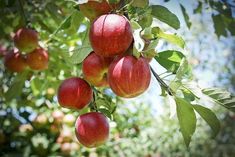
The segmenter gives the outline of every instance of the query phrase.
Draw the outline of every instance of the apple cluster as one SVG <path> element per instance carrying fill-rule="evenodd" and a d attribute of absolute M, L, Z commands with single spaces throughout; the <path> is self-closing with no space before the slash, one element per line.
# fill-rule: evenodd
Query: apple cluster
<path fill-rule="evenodd" d="M 19 28 L 21 29 L 17 30 L 13 38 L 15 47 L 17 47 L 5 54 L 4 60 L 4 64 L 7 69 L 13 72 L 21 72 L 25 70 L 28 66 L 33 70 L 43 70 L 47 69 L 48 65 L 49 58 L 48 53 L 46 50 L 39 46 L 38 41 L 38 34 L 35 30 L 28 28 Z"/>
<path fill-rule="evenodd" d="M 138 96 L 147 90 L 150 83 L 151 75 L 149 64 L 147 59 L 143 57 L 135 58 L 130 51 L 133 45 L 133 32 L 128 18 L 123 15 L 112 13 L 113 9 L 118 7 L 119 3 L 110 5 L 106 0 L 99 2 L 90 0 L 86 3 L 79 5 L 80 10 L 92 23 L 89 34 L 90 43 L 93 50 L 84 60 L 82 66 L 83 78 L 75 77 L 69 78 L 63 81 L 58 90 L 58 98 L 59 104 L 63 107 L 81 110 L 93 101 L 93 92 L 91 86 L 100 87 L 110 87 L 114 93 L 118 96 L 126 98 L 132 98 Z M 108 139 L 109 131 L 109 126 L 107 118 L 102 113 L 96 112 L 91 112 L 78 116 L 75 126 L 75 131 L 78 141 L 86 147 L 96 147 L 104 143 Z"/>

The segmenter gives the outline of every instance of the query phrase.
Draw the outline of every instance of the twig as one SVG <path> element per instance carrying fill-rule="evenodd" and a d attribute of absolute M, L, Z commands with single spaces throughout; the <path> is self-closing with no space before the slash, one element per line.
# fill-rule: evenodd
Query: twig
<path fill-rule="evenodd" d="M 23 4 L 22 0 L 18 0 L 19 2 L 20 7 L 20 11 L 23 16 L 24 22 L 26 26 L 29 22 L 29 20 L 27 20 L 26 15 L 24 11 Z"/>
<path fill-rule="evenodd" d="M 174 94 L 170 87 L 164 82 L 154 70 L 150 65 L 151 72 L 152 72 L 154 76 L 163 88 L 167 91 L 169 95 L 173 96 Z"/>
<path fill-rule="evenodd" d="M 96 96 L 94 92 L 93 91 L 93 96 L 92 107 L 97 113 L 98 111 L 98 107 L 96 105 L 95 98 Z"/>

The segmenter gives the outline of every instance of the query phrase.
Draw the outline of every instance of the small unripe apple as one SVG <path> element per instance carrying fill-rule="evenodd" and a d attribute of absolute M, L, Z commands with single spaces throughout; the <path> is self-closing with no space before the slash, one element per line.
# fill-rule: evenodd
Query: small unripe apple
<path fill-rule="evenodd" d="M 59 138 L 60 137 L 62 137 L 62 141 L 63 143 L 66 142 L 71 142 L 73 139 L 73 135 L 71 131 L 67 128 L 64 128 L 60 134 Z"/>
<path fill-rule="evenodd" d="M 90 148 L 95 147 L 97 147 L 105 143 L 107 140 L 109 136 L 109 124 L 107 119 L 103 114 L 96 112 L 91 112 L 82 115 L 77 118 L 75 125 L 75 130 L 76 136 L 79 142 L 83 145 Z"/>
<path fill-rule="evenodd" d="M 50 132 L 53 134 L 59 134 L 60 130 L 60 126 L 57 124 L 52 124 L 50 127 Z"/>
<path fill-rule="evenodd" d="M 67 142 L 62 144 L 61 145 L 60 147 L 62 154 L 67 156 L 68 155 L 69 156 L 72 150 L 71 145 L 72 144 Z"/>
<path fill-rule="evenodd" d="M 63 119 L 63 123 L 64 123 L 71 126 L 72 125 L 73 125 L 76 119 L 75 118 L 73 114 L 66 114 Z"/>
<path fill-rule="evenodd" d="M 145 58 L 141 57 L 138 59 L 133 56 L 129 55 L 127 56 L 121 56 L 115 59 L 111 64 L 109 68 L 108 75 L 108 80 L 110 87 L 116 95 L 120 96 L 121 97 L 130 98 L 135 97 L 141 94 L 146 91 L 149 86 L 151 77 L 150 68 L 148 63 Z"/>
<path fill-rule="evenodd" d="M 125 16 L 114 14 L 107 14 L 101 16 L 94 21 L 90 29 L 90 33 L 89 36 L 91 45 L 95 53 L 101 56 L 106 57 L 110 57 L 123 54 L 129 47 L 133 40 L 133 38 L 131 26 L 129 21 Z"/>
<path fill-rule="evenodd" d="M 32 52 L 27 54 L 26 57 L 26 61 L 30 68 L 34 70 L 44 70 L 48 68 L 48 64 L 49 60 L 48 52 L 45 49 L 41 48 L 37 48 Z"/>
<path fill-rule="evenodd" d="M 33 123 L 34 127 L 39 128 L 45 127 L 47 125 L 48 121 L 48 119 L 46 115 L 44 114 L 39 114 L 33 121 Z"/>
<path fill-rule="evenodd" d="M 72 142 L 71 144 L 71 148 L 74 152 L 75 151 L 79 150 L 80 147 L 78 143 L 76 142 Z"/>
<path fill-rule="evenodd" d="M 113 59 L 113 58 L 108 57 L 108 58 L 100 56 L 93 52 L 91 52 L 85 59 L 83 62 L 82 67 L 82 71 L 84 75 L 85 80 L 86 80 L 93 85 L 99 87 L 104 87 L 108 86 L 107 77 L 108 68 L 111 63 Z"/>
<path fill-rule="evenodd" d="M 58 98 L 59 104 L 63 107 L 77 109 L 81 109 L 83 108 L 90 103 L 93 97 L 93 93 L 91 88 L 89 84 L 84 80 L 80 78 L 76 77 L 72 77 L 63 81 L 59 88 L 58 93 Z"/>
<path fill-rule="evenodd" d="M 80 4 L 79 7 L 80 10 L 83 14 L 85 16 L 92 21 L 96 18 L 101 15 L 106 14 L 113 10 L 113 9 L 117 8 L 118 4 L 109 4 L 106 0 L 102 0 L 102 2 L 100 2 L 92 0 L 88 0 L 88 2 L 83 4 Z"/>
<path fill-rule="evenodd" d="M 63 120 L 64 116 L 64 113 L 63 112 L 59 110 L 56 110 L 52 112 L 52 114 L 53 120 L 55 124 L 61 124 Z"/>
<path fill-rule="evenodd" d="M 33 131 L 33 128 L 31 124 L 23 124 L 19 126 L 19 132 L 23 133 L 27 132 L 28 133 Z"/>
<path fill-rule="evenodd" d="M 22 52 L 30 52 L 34 50 L 36 47 L 37 49 L 38 43 L 38 34 L 35 30 L 27 28 L 22 28 L 18 30 L 17 31 L 13 39 L 16 47 Z"/>
<path fill-rule="evenodd" d="M 7 69 L 13 72 L 20 72 L 24 71 L 27 66 L 26 61 L 23 55 L 17 51 L 13 50 L 7 53 L 6 54 L 4 57 L 4 64 Z"/>

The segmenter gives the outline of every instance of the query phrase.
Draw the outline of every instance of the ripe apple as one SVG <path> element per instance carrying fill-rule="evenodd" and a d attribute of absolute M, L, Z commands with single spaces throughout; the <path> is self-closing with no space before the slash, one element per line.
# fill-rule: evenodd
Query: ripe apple
<path fill-rule="evenodd" d="M 109 13 L 110 12 L 114 9 L 118 7 L 119 3 L 117 4 L 111 4 L 111 5 L 105 0 L 103 0 L 100 2 L 92 0 L 88 0 L 88 2 L 83 4 L 80 4 L 79 7 L 80 10 L 83 14 L 85 16 L 92 21 L 98 17 L 98 16 Z"/>
<path fill-rule="evenodd" d="M 146 91 L 149 86 L 151 77 L 150 68 L 148 63 L 146 59 L 142 57 L 138 59 L 133 56 L 129 55 L 125 56 L 121 56 L 115 59 L 111 64 L 109 68 L 108 75 L 108 81 L 111 88 L 115 94 L 121 97 L 130 98 L 135 97 L 141 94 L 145 91 Z"/>
<path fill-rule="evenodd" d="M 58 100 L 60 105 L 67 108 L 81 109 L 83 108 L 90 103 L 93 97 L 93 93 L 91 88 L 89 84 L 84 80 L 80 78 L 76 77 L 72 77 L 63 81 L 59 88 L 58 93 Z"/>
<path fill-rule="evenodd" d="M 4 57 L 4 64 L 7 69 L 13 72 L 22 72 L 27 66 L 26 61 L 24 57 L 19 51 L 13 50 L 7 53 L 6 54 Z"/>
<path fill-rule="evenodd" d="M 49 60 L 48 52 L 45 49 L 41 48 L 37 48 L 32 52 L 27 54 L 26 57 L 26 61 L 30 68 L 34 70 L 44 70 L 48 68 L 48 64 Z"/>
<path fill-rule="evenodd" d="M 95 147 L 97 147 L 105 143 L 109 136 L 109 124 L 107 119 L 103 114 L 96 112 L 92 112 L 81 115 L 77 119 L 75 125 L 75 133 L 78 140 L 81 144 L 85 146 L 90 148 Z"/>
<path fill-rule="evenodd" d="M 84 76 L 85 80 L 86 80 L 93 85 L 98 87 L 102 87 L 108 86 L 107 77 L 108 68 L 111 63 L 113 59 L 114 58 L 107 58 L 100 56 L 93 52 L 91 52 L 85 59 L 83 62 L 82 69 Z"/>
<path fill-rule="evenodd" d="M 16 47 L 22 52 L 30 52 L 34 50 L 36 47 L 37 49 L 38 43 L 38 34 L 35 30 L 27 28 L 22 28 L 18 30 L 17 31 L 13 39 Z"/>
<path fill-rule="evenodd" d="M 106 57 L 111 57 L 113 56 L 122 54 L 128 49 L 131 44 L 133 40 L 132 30 L 130 24 L 130 23 L 126 17 L 124 16 L 119 15 L 115 14 L 107 14 L 101 16 L 94 21 L 90 29 L 90 33 L 89 36 L 91 45 L 95 53 L 101 56 Z"/>

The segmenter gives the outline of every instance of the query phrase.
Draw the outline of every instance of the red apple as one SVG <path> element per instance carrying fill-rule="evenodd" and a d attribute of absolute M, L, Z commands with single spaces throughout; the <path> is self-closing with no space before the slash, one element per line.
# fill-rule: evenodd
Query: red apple
<path fill-rule="evenodd" d="M 91 88 L 89 84 L 84 80 L 80 78 L 76 77 L 72 77 L 63 81 L 59 88 L 58 93 L 58 100 L 61 106 L 68 108 L 81 109 L 83 108 L 91 102 L 93 95 L 92 89 Z"/>
<path fill-rule="evenodd" d="M 101 56 L 106 57 L 111 57 L 117 55 L 123 54 L 129 47 L 133 40 L 132 30 L 129 22 L 127 18 L 124 16 L 119 15 L 115 14 L 107 14 L 101 16 L 94 21 L 91 27 L 89 36 L 91 45 L 95 53 Z"/>
<path fill-rule="evenodd" d="M 135 97 L 141 94 L 145 91 L 146 91 L 149 86 L 151 77 L 150 68 L 148 63 L 145 58 L 141 57 L 138 59 L 133 56 L 127 55 L 129 56 L 121 56 L 115 59 L 111 64 L 109 68 L 108 75 L 108 81 L 111 88 L 115 94 L 121 97 L 130 98 Z"/>
<path fill-rule="evenodd" d="M 21 51 L 24 52 L 30 52 L 34 50 L 36 47 L 37 49 L 38 43 L 38 34 L 35 30 L 27 28 L 22 28 L 18 30 L 17 31 L 13 39 L 16 47 Z"/>
<path fill-rule="evenodd" d="M 30 68 L 34 70 L 44 70 L 48 68 L 48 64 L 49 60 L 48 52 L 44 49 L 42 48 L 38 48 L 36 49 L 32 52 L 27 54 L 26 57 L 26 61 Z"/>
<path fill-rule="evenodd" d="M 6 54 L 4 57 L 4 64 L 7 69 L 13 72 L 22 72 L 27 66 L 24 56 L 20 53 L 17 51 L 13 50 L 7 53 Z"/>
<path fill-rule="evenodd" d="M 81 115 L 77 118 L 75 125 L 75 130 L 76 136 L 79 142 L 83 145 L 90 148 L 95 147 L 97 147 L 105 143 L 109 136 L 109 124 L 107 119 L 103 114 L 96 112 L 92 112 Z"/>
<path fill-rule="evenodd" d="M 86 80 L 93 85 L 99 87 L 104 86 L 102 87 L 108 86 L 107 77 L 108 68 L 111 63 L 113 59 L 114 58 L 107 58 L 99 56 L 96 53 L 92 52 L 85 58 L 85 60 L 83 62 L 82 69 L 84 76 L 85 80 Z"/>
<path fill-rule="evenodd" d="M 100 2 L 92 0 L 88 0 L 88 2 L 83 4 L 80 4 L 79 7 L 80 10 L 83 14 L 85 16 L 92 21 L 96 18 L 101 15 L 106 14 L 110 12 L 114 9 L 117 8 L 118 4 L 112 4 L 110 5 L 106 0 L 102 0 L 102 2 Z"/>

